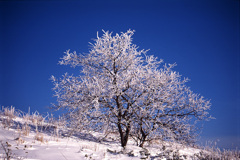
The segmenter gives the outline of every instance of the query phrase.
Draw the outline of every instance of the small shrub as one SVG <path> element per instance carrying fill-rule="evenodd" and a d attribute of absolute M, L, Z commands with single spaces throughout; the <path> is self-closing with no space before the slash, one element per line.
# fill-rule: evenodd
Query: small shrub
<path fill-rule="evenodd" d="M 6 108 L 3 107 L 4 113 L 4 115 L 12 119 L 15 118 L 15 107 L 11 106 L 9 109 L 8 107 Z"/>
<path fill-rule="evenodd" d="M 2 160 L 10 160 L 11 158 L 12 156 L 13 158 L 13 154 L 11 149 L 10 148 L 11 146 L 8 142 L 4 143 L 1 141 L 0 140 L 1 146 L 2 150 L 3 148 L 4 153 L 3 157 L 0 157 L 4 159 Z"/>
<path fill-rule="evenodd" d="M 43 143 L 44 143 L 44 141 L 43 134 L 39 133 L 38 131 L 35 136 L 35 140 L 39 141 Z"/>
<path fill-rule="evenodd" d="M 3 115 L 6 116 L 1 119 L 3 120 L 1 120 L 4 127 L 4 128 L 8 128 L 9 129 L 13 124 L 13 120 L 15 117 L 15 108 L 11 106 L 9 109 L 8 107 L 6 108 L 2 107 Z"/>
<path fill-rule="evenodd" d="M 35 125 L 35 129 L 37 133 L 39 129 L 38 129 L 40 125 L 42 127 L 45 120 L 45 119 L 41 114 L 40 116 L 39 112 L 35 111 L 37 112 L 33 112 L 35 113 L 29 117 L 30 121 Z"/>
<path fill-rule="evenodd" d="M 26 121 L 25 123 L 22 127 L 22 131 L 23 135 L 28 136 L 29 136 L 30 131 L 30 127 L 28 123 Z"/>

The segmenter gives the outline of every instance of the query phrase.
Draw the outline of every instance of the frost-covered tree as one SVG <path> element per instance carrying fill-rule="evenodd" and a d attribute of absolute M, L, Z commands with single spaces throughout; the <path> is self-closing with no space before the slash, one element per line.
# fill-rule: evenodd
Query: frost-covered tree
<path fill-rule="evenodd" d="M 172 69 L 175 65 L 164 65 L 161 67 L 162 60 L 158 61 L 154 56 L 148 56 L 145 50 L 138 50 L 138 47 L 132 43 L 132 36 L 135 31 L 129 30 L 125 33 L 117 34 L 114 36 L 110 33 L 105 31 L 102 37 L 97 37 L 92 45 L 88 54 L 77 54 L 74 50 L 71 54 L 70 49 L 66 51 L 64 56 L 60 62 L 63 65 L 69 65 L 73 67 L 80 67 L 81 73 L 77 76 L 65 74 L 61 79 L 52 78 L 54 85 L 55 95 L 58 101 L 57 107 L 66 109 L 69 117 L 69 121 L 74 129 L 92 129 L 102 131 L 106 133 L 110 130 L 117 130 L 119 133 L 122 147 L 126 146 L 130 136 L 137 138 L 140 146 L 143 146 L 144 142 L 153 138 L 158 138 L 163 137 L 163 139 L 180 139 L 187 140 L 192 129 L 195 120 L 202 120 L 208 118 L 209 101 L 204 100 L 203 98 L 193 93 L 185 86 L 186 80 L 182 80 L 180 75 Z"/>

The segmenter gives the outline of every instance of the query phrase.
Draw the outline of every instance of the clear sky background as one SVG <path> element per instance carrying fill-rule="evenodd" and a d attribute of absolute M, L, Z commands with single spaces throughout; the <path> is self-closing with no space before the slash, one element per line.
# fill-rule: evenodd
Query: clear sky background
<path fill-rule="evenodd" d="M 28 0 L 8 1 L 0 0 L 0 98 L 0 106 L 13 106 L 26 112 L 30 106 L 32 111 L 37 110 L 41 113 L 49 112 L 48 107 L 57 101 L 52 90 L 53 85 L 50 79 L 51 75 L 59 77 L 66 72 L 78 73 L 69 67 L 57 65 L 59 60 L 67 49 L 75 50 L 79 53 L 88 52 L 89 44 L 96 36 L 97 30 L 101 36 L 102 29 L 112 31 L 116 33 L 125 32 L 129 29 L 134 29 L 133 43 L 137 45 L 142 49 L 151 49 L 148 53 L 163 59 L 167 63 L 177 63 L 175 70 L 192 80 L 187 84 L 195 92 L 211 100 L 212 106 L 210 114 L 217 119 L 205 123 L 201 141 L 220 139 L 219 146 L 227 148 L 240 148 L 240 69 L 239 42 L 239 0 L 147 0 L 143 1 L 121 0 L 81 0 L 77 1 L 38 0 L 32 1 Z"/>

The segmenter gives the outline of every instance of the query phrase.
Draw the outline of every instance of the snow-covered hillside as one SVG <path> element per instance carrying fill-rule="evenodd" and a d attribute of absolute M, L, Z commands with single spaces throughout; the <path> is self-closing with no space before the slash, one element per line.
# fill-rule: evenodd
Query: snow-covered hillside
<path fill-rule="evenodd" d="M 0 158 L 5 159 L 15 159 L 38 160 L 70 160 L 91 159 L 102 160 L 104 159 L 109 160 L 118 159 L 122 160 L 153 159 L 200 159 L 200 156 L 207 152 L 199 149 L 185 146 L 178 144 L 163 142 L 157 142 L 147 145 L 143 148 L 137 147 L 131 139 L 127 147 L 127 148 L 123 150 L 119 142 L 118 136 L 114 134 L 110 134 L 103 139 L 103 135 L 95 132 L 87 133 L 81 133 L 75 134 L 69 137 L 64 134 L 68 131 L 66 128 L 60 128 L 61 125 L 50 121 L 46 122 L 45 119 L 38 114 L 31 115 L 27 114 L 20 116 L 16 116 L 14 109 L 12 108 L 0 113 Z"/>

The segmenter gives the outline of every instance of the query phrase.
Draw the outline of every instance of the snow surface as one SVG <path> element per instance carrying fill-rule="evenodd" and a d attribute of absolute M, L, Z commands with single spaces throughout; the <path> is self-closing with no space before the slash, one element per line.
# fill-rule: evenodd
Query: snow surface
<path fill-rule="evenodd" d="M 101 141 L 97 140 L 103 135 L 95 132 L 91 133 L 80 133 L 77 135 L 69 137 L 63 136 L 56 137 L 50 132 L 43 131 L 38 133 L 32 128 L 30 132 L 26 137 L 22 132 L 17 126 L 17 124 L 23 125 L 25 123 L 23 119 L 18 117 L 13 119 L 13 125 L 9 128 L 1 122 L 5 117 L 0 117 L 0 141 L 2 144 L 0 147 L 0 159 L 6 156 L 3 146 L 7 149 L 10 149 L 9 152 L 13 158 L 12 159 L 39 160 L 78 160 L 85 159 L 108 160 L 112 160 L 116 159 L 123 160 L 153 159 L 162 159 L 158 157 L 162 152 L 163 144 L 146 145 L 146 149 L 141 148 L 136 146 L 132 140 L 129 140 L 126 150 L 123 150 L 118 139 L 117 140 L 118 135 L 111 135 L 106 139 Z M 177 144 L 170 144 L 165 142 L 166 149 L 168 148 L 175 149 L 179 150 L 179 153 L 187 156 L 185 157 L 189 157 L 201 151 L 198 149 L 188 147 Z M 150 153 L 148 157 L 142 154 L 144 150 Z"/>

